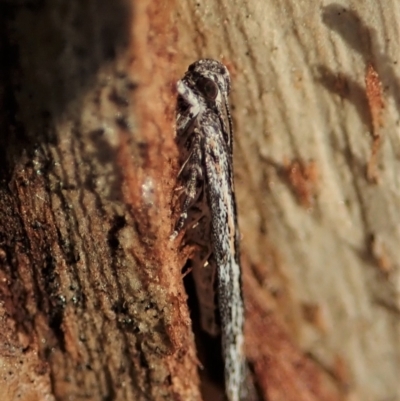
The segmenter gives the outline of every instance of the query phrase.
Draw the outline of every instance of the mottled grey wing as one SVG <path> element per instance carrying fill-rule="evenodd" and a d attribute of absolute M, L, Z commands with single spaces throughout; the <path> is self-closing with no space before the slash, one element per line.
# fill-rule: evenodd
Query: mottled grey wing
<path fill-rule="evenodd" d="M 241 272 L 238 257 L 238 246 L 235 197 L 232 186 L 232 166 L 229 149 L 223 137 L 218 119 L 215 115 L 214 119 L 209 120 L 207 126 L 203 127 L 205 142 L 203 157 L 206 165 L 206 184 L 208 188 L 207 196 L 211 215 L 211 231 L 212 249 L 217 267 L 218 291 L 218 301 L 221 323 L 222 344 L 225 357 L 225 380 L 227 395 L 231 401 L 240 401 L 240 395 L 243 384 L 244 368 L 243 345 L 244 306 L 242 298 L 241 281 Z"/>

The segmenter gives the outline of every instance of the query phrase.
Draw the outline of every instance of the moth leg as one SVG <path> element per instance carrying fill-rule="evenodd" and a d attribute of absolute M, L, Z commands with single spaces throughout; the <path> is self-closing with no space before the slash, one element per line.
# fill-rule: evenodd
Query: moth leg
<path fill-rule="evenodd" d="M 177 176 L 180 177 L 182 173 L 185 169 L 186 166 L 191 159 L 192 155 L 192 151 L 182 165 L 179 171 Z"/>
<path fill-rule="evenodd" d="M 201 166 L 201 158 L 200 137 L 196 128 L 193 133 L 194 137 L 193 144 L 193 149 L 188 161 L 185 162 L 187 170 L 186 171 L 187 177 L 185 190 L 184 192 L 186 196 L 182 205 L 182 208 L 180 216 L 175 226 L 175 229 L 171 236 L 171 239 L 175 239 L 183 227 L 188 218 L 189 210 L 197 199 L 202 189 L 203 188 L 198 188 L 198 182 L 203 178 L 203 172 Z"/>

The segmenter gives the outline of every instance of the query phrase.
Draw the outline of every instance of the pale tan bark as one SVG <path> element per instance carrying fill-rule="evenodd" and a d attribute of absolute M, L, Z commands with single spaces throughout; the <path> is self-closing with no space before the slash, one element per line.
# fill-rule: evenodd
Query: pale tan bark
<path fill-rule="evenodd" d="M 346 1 L 338 3 L 323 1 L 237 1 L 233 0 L 188 2 L 181 0 L 178 5 L 179 52 L 182 56 L 182 73 L 188 63 L 199 57 L 212 57 L 224 61 L 232 72 L 233 89 L 231 98 L 235 125 L 235 173 L 245 267 L 246 301 L 249 306 L 247 347 L 250 359 L 256 364 L 264 359 L 260 348 L 255 347 L 254 326 L 258 318 L 266 323 L 259 329 L 263 344 L 275 344 L 276 353 L 281 352 L 275 338 L 269 339 L 267 324 L 272 322 L 259 311 L 254 316 L 254 301 L 261 310 L 272 312 L 286 329 L 286 334 L 297 350 L 312 359 L 317 370 L 326 373 L 341 397 L 364 400 L 400 399 L 399 324 L 400 196 L 398 175 L 399 169 L 399 50 L 400 2 Z M 288 392 L 293 382 L 283 359 L 277 357 L 275 369 L 272 363 L 257 376 L 270 400 L 307 399 L 297 385 L 292 399 Z M 253 300 L 256 286 L 260 292 L 258 301 Z"/>

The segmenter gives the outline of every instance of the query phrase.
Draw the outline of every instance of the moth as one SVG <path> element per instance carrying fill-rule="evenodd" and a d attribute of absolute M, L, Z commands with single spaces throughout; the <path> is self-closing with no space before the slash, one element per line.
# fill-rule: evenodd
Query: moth
<path fill-rule="evenodd" d="M 183 230 L 185 242 L 196 245 L 197 250 L 191 259 L 194 279 L 199 302 L 202 328 L 212 335 L 221 334 L 224 365 L 225 388 L 229 401 L 240 401 L 244 396 L 244 366 L 243 343 L 244 307 L 242 293 L 239 247 L 239 234 L 233 178 L 233 137 L 232 120 L 228 100 L 231 83 L 228 69 L 221 63 L 211 59 L 200 59 L 189 66 L 184 76 L 177 84 L 178 97 L 176 119 L 176 140 L 179 150 L 181 167 L 178 175 L 181 211 L 172 235 L 173 239 Z M 221 323 L 217 324 L 216 313 Z M 214 303 L 217 297 L 217 311 Z"/>

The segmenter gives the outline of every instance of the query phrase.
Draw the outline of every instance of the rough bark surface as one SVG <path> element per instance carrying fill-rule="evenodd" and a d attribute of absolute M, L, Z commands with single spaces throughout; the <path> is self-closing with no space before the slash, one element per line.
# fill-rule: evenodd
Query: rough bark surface
<path fill-rule="evenodd" d="M 247 352 L 265 400 L 331 399 L 400 400 L 399 323 L 400 198 L 399 187 L 399 72 L 398 64 L 400 3 L 395 1 L 378 2 L 372 1 L 244 1 L 186 2 L 181 0 L 178 6 L 179 53 L 184 55 L 184 65 L 199 57 L 212 57 L 224 61 L 232 72 L 233 88 L 231 99 L 234 109 L 235 137 L 234 149 L 235 173 L 245 270 L 245 295 L 247 307 Z M 335 390 L 327 393 L 332 384 Z"/>
<path fill-rule="evenodd" d="M 204 382 L 201 398 L 195 345 L 181 272 L 186 254 L 169 240 L 174 218 L 171 211 L 176 172 L 176 149 L 173 142 L 174 84 L 191 62 L 203 56 L 222 60 L 230 68 L 233 84 L 231 99 L 235 126 L 234 163 L 242 242 L 246 311 L 246 352 L 260 397 L 269 401 L 400 400 L 399 297 L 400 186 L 397 177 L 400 155 L 399 124 L 400 90 L 398 64 L 400 3 L 390 0 L 384 2 L 271 0 L 143 1 L 1 0 L 0 7 L 0 165 L 0 386 L 4 400 L 223 400 L 221 389 Z"/>
<path fill-rule="evenodd" d="M 1 82 L 1 145 L 0 232 L 1 360 L 0 387 L 7 400 L 35 399 L 40 400 L 199 400 L 196 354 L 177 251 L 168 239 L 172 228 L 170 206 L 175 181 L 173 170 L 175 155 L 173 136 L 174 102 L 173 31 L 168 10 L 150 2 L 102 1 L 61 1 L 1 2 L 2 55 Z"/>

